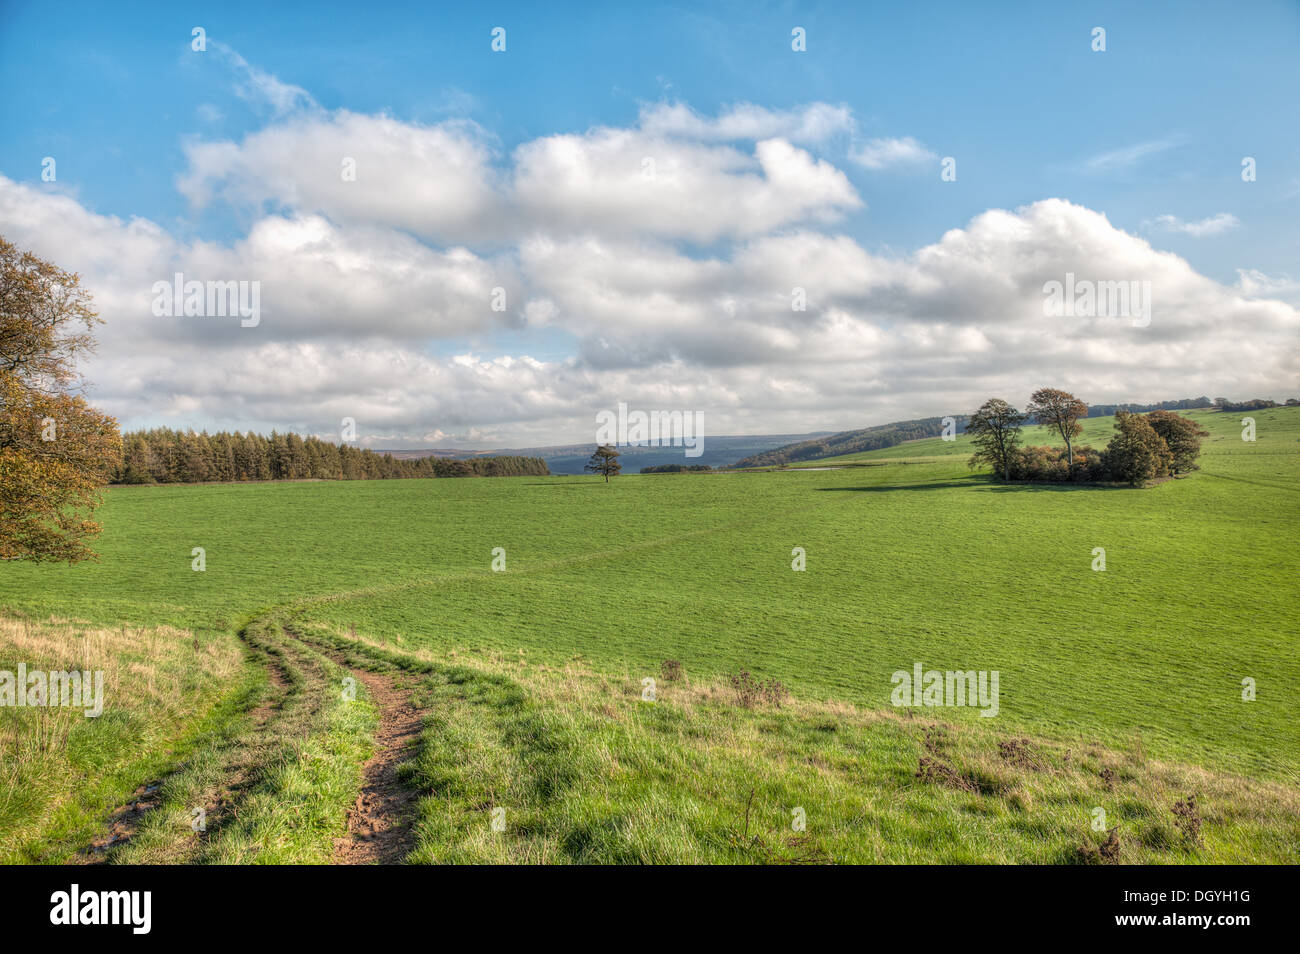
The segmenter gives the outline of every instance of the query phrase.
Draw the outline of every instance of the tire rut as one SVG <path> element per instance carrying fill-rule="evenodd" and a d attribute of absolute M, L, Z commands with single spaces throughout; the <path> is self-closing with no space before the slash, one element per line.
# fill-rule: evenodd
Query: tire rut
<path fill-rule="evenodd" d="M 268 689 L 244 715 L 247 728 L 231 741 L 222 781 L 199 798 L 206 812 L 206 826 L 186 854 L 188 862 L 200 861 L 210 839 L 239 814 L 244 799 L 259 777 L 280 736 L 294 737 L 311 730 L 324 680 L 321 665 L 335 664 L 364 684 L 380 718 L 374 734 L 375 751 L 364 764 L 361 792 L 347 813 L 346 834 L 334 840 L 333 864 L 400 864 L 414 847 L 414 825 L 421 793 L 406 786 L 398 775 L 423 730 L 423 716 L 412 700 L 413 691 L 400 672 L 375 672 L 350 665 L 336 649 L 319 645 L 281 625 L 263 626 L 253 633 L 251 625 L 239 633 L 267 673 Z M 103 831 L 73 857 L 82 864 L 109 864 L 138 832 L 149 813 L 165 803 L 164 783 L 183 767 L 138 788 L 127 802 L 110 813 Z"/>
<path fill-rule="evenodd" d="M 393 674 L 354 670 L 354 674 L 367 688 L 370 698 L 379 711 L 380 723 L 375 733 L 376 752 L 364 765 L 362 790 L 348 814 L 348 834 L 335 842 L 334 864 L 348 865 L 401 863 L 414 847 L 414 822 L 420 793 L 407 786 L 399 776 L 399 768 L 407 759 L 423 728 L 423 717 L 412 702 L 412 689 L 398 686 Z"/>
<path fill-rule="evenodd" d="M 74 857 L 73 862 L 90 865 L 107 864 L 111 859 L 112 853 L 124 847 L 137 833 L 147 814 L 162 804 L 162 785 L 174 772 L 137 788 L 128 801 L 114 809 L 109 815 L 105 830 Z M 260 653 L 269 680 L 270 692 L 246 713 L 254 732 L 262 733 L 276 716 L 294 691 L 293 684 L 283 664 L 269 653 Z M 238 799 L 236 795 L 248 782 L 248 767 L 244 766 L 234 772 L 222 790 L 214 794 L 203 807 L 210 817 L 218 820 L 230 810 Z M 205 839 L 210 829 L 206 829 L 199 834 Z"/>

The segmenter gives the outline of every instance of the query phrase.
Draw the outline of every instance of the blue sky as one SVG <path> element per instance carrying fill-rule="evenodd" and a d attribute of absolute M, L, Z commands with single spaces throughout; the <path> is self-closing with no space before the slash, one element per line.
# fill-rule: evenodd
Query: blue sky
<path fill-rule="evenodd" d="M 871 209 L 850 231 L 870 246 L 913 247 L 988 207 L 1014 207 L 1051 194 L 1105 211 L 1114 223 L 1133 230 L 1171 210 L 1188 220 L 1228 210 L 1252 228 L 1210 243 L 1173 235 L 1165 243 L 1207 274 L 1226 280 L 1244 263 L 1265 270 L 1293 267 L 1300 247 L 1300 2 L 1167 3 L 1003 3 L 990 6 L 960 3 L 659 6 L 651 4 L 472 4 L 472 11 L 425 3 L 367 4 L 133 4 L 124 10 L 101 4 L 4 4 L 0 43 L 5 123 L 0 170 L 13 179 L 37 181 L 44 155 L 64 155 L 59 171 L 97 211 L 198 227 L 219 223 L 191 223 L 185 201 L 169 184 L 184 165 L 179 143 L 188 135 L 236 137 L 257 127 L 261 118 L 225 88 L 218 67 L 189 55 L 189 31 L 197 24 L 279 78 L 307 89 L 322 105 L 433 123 L 454 114 L 473 117 L 497 135 L 505 149 L 537 136 L 635 120 L 639 103 L 676 98 L 707 114 L 742 100 L 787 108 L 814 100 L 849 104 L 869 135 L 908 134 L 959 160 L 958 180 L 939 190 L 932 175 L 894 176 L 882 182 L 850 169 Z M 1145 143 L 1168 144 L 1138 160 L 1099 173 L 1081 168 L 1085 160 Z M 1245 188 L 1238 173 L 1242 155 L 1258 157 L 1260 179 Z M 491 28 L 506 26 L 508 56 L 487 56 Z M 794 56 L 789 47 L 792 24 L 808 30 L 808 53 Z M 1090 50 L 1093 26 L 1107 28 L 1107 52 Z M 200 103 L 216 104 L 224 118 L 208 123 L 195 111 Z"/>
<path fill-rule="evenodd" d="M 133 4 L 124 10 L 100 3 L 0 5 L 0 174 L 22 187 L 73 198 L 88 214 L 154 222 L 178 242 L 232 245 L 247 235 L 260 215 L 294 212 L 293 201 L 195 203 L 176 186 L 190 163 L 186 143 L 238 142 L 285 119 L 266 103 L 240 96 L 228 59 L 190 50 L 191 27 L 199 26 L 257 70 L 304 90 L 324 114 L 384 115 L 419 128 L 471 119 L 498 172 L 510 170 L 516 148 L 550 136 L 635 127 L 645 108 L 680 103 L 707 119 L 743 103 L 780 113 L 816 103 L 848 108 L 853 125 L 804 148 L 843 172 L 862 203 L 823 228 L 878 257 L 910 256 L 990 209 L 1014 210 L 1053 197 L 1105 215 L 1113 227 L 1180 257 L 1204 278 L 1230 287 L 1244 268 L 1284 285 L 1300 273 L 1300 3 L 1294 2 L 1002 3 L 925 2 L 909 4 L 487 4 L 458 10 L 432 4 Z M 558 361 L 587 332 L 552 323 L 541 329 L 517 324 L 464 334 L 439 331 L 421 339 L 418 352 L 446 359 L 465 345 Z M 913 140 L 926 158 L 873 168 L 851 158 L 875 140 Z M 732 256 L 728 238 L 676 236 L 674 248 L 689 259 Z M 519 439 L 542 430 L 519 420 L 494 420 L 483 439 Z M 832 402 L 805 429 L 866 423 Z M 728 429 L 789 429 L 792 418 L 737 415 Z M 160 399 L 155 409 L 123 412 L 132 421 L 170 422 L 176 409 Z M 463 242 L 485 256 L 512 244 L 508 235 Z M 461 410 L 461 429 L 428 428 L 472 441 L 473 415 Z M 328 429 L 297 413 L 257 421 Z M 58 157 L 58 184 L 41 183 L 41 159 Z M 938 158 L 956 158 L 957 181 L 940 182 Z M 507 53 L 490 51 L 490 30 L 507 29 Z M 1258 181 L 1242 182 L 1242 157 L 1257 159 Z M 807 52 L 791 51 L 791 28 L 807 30 Z M 1106 28 L 1106 52 L 1091 50 L 1091 30 Z M 189 413 L 203 426 L 225 420 L 217 413 Z M 577 411 L 550 422 L 572 433 Z M 1205 390 L 1191 382 L 1165 398 Z M 463 243 L 419 237 L 435 248 Z M 417 432 L 394 423 L 388 434 Z"/>

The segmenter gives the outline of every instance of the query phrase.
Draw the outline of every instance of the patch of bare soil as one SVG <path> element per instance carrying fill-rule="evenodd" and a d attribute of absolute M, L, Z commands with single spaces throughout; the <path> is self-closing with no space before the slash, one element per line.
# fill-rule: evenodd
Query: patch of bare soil
<path fill-rule="evenodd" d="M 86 851 L 76 859 L 85 864 L 98 864 L 104 862 L 108 851 L 131 838 L 136 831 L 144 815 L 158 804 L 161 782 L 157 781 L 138 788 L 127 803 L 119 807 L 111 814 L 106 831 L 92 841 Z"/>
<path fill-rule="evenodd" d="M 393 675 L 354 670 L 354 675 L 366 685 L 371 699 L 379 710 L 380 724 L 375 734 L 376 752 L 365 765 L 362 790 L 348 816 L 348 835 L 335 841 L 334 863 L 347 865 L 400 863 L 413 848 L 415 811 L 419 793 L 405 786 L 398 777 L 398 768 L 406 759 L 422 728 L 422 719 L 411 699 L 411 690 L 397 687 Z"/>

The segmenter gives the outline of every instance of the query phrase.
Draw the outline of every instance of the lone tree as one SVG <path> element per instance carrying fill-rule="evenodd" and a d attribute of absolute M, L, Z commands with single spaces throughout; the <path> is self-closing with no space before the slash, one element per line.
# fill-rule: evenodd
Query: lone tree
<path fill-rule="evenodd" d="M 1052 388 L 1042 388 L 1033 393 L 1026 412 L 1039 424 L 1055 429 L 1065 442 L 1067 453 L 1067 461 L 1071 468 L 1073 464 L 1072 447 L 1072 439 L 1082 433 L 1082 427 L 1078 422 L 1080 418 L 1087 417 L 1088 406 L 1070 393 Z"/>
<path fill-rule="evenodd" d="M 92 326 L 98 322 L 89 292 L 81 287 L 79 278 L 0 238 L 0 560 L 75 561 L 95 558 L 86 541 L 101 529 L 88 518 L 100 500 L 98 492 L 121 460 L 121 440 L 115 420 L 91 408 L 77 392 L 82 381 L 73 368 L 76 357 L 93 349 Z"/>
<path fill-rule="evenodd" d="M 1172 456 L 1171 470 L 1174 475 L 1199 469 L 1196 459 L 1199 455 L 1201 447 L 1201 438 L 1209 436 L 1209 432 L 1203 429 L 1195 421 L 1167 410 L 1155 410 L 1146 415 L 1146 419 L 1154 431 L 1163 438 Z"/>
<path fill-rule="evenodd" d="M 585 471 L 604 475 L 606 483 L 610 477 L 621 473 L 621 465 L 618 460 L 619 452 L 611 445 L 602 445 L 597 448 L 584 468 Z"/>
<path fill-rule="evenodd" d="M 1003 479 L 1009 479 L 1009 472 L 1012 456 L 1019 441 L 1019 429 L 1028 417 L 1003 400 L 994 398 L 987 401 L 970 417 L 965 430 L 973 436 L 973 442 L 977 449 L 968 464 L 973 467 L 982 462 L 990 463 Z"/>

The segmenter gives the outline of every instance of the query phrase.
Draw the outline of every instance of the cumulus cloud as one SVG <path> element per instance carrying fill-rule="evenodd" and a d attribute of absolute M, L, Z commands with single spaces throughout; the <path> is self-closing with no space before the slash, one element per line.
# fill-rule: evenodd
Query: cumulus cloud
<path fill-rule="evenodd" d="M 340 111 L 330 114 L 313 113 L 296 116 L 253 133 L 238 143 L 229 141 L 191 142 L 184 147 L 188 166 L 176 185 L 197 209 L 219 200 L 240 208 L 283 209 L 322 213 L 341 223 L 375 223 L 402 229 L 430 238 L 462 241 L 482 238 L 495 229 L 505 209 L 500 184 L 491 166 L 492 154 L 487 135 L 471 121 L 451 121 L 429 126 Z"/>
<path fill-rule="evenodd" d="M 247 210 L 291 209 L 325 214 L 335 221 L 383 224 L 438 241 L 510 241 L 539 229 L 647 234 L 711 241 L 720 237 L 756 234 L 801 221 L 829 222 L 863 205 L 844 173 L 783 138 L 762 139 L 747 148 L 638 128 L 595 128 L 584 133 L 550 136 L 524 143 L 514 151 L 509 169 L 497 169 L 489 138 L 477 124 L 461 120 L 426 126 L 342 111 L 327 115 L 314 112 L 290 118 L 249 135 L 242 141 L 190 142 L 185 149 L 188 166 L 176 185 L 197 209 L 219 200 Z M 753 121 L 747 127 L 753 132 L 779 128 L 783 123 Z"/>
<path fill-rule="evenodd" d="M 649 235 L 704 241 L 757 234 L 805 220 L 830 222 L 863 205 L 843 171 L 782 139 L 759 140 L 752 155 L 735 148 L 650 137 L 640 131 L 602 128 L 582 135 L 551 136 L 522 145 L 514 153 L 513 198 L 529 230 Z"/>
<path fill-rule="evenodd" d="M 150 221 L 100 215 L 71 197 L 0 177 L 0 229 L 9 240 L 82 274 L 107 322 L 90 373 L 94 399 L 126 424 L 298 430 L 332 436 L 342 417 L 354 417 L 371 446 L 519 446 L 590 439 L 596 410 L 615 405 L 703 410 L 710 433 L 802 432 L 968 410 L 993 393 L 1020 402 L 1037 385 L 1059 384 L 1093 401 L 1159 399 L 1202 393 L 1268 394 L 1294 390 L 1299 311 L 1284 299 L 1292 285 L 1244 268 L 1232 288 L 1198 274 L 1186 261 L 1112 225 L 1103 214 L 1058 198 L 980 214 L 911 253 L 870 253 L 835 225 L 865 207 L 845 175 L 817 149 L 852 129 L 852 115 L 826 103 L 779 111 L 741 103 L 709 118 L 678 104 L 644 107 L 635 125 L 544 136 L 502 154 L 487 131 L 463 121 L 426 125 L 320 108 L 250 72 L 248 81 L 281 116 L 240 141 L 190 142 L 178 188 L 198 207 L 222 202 L 246 212 L 247 230 L 227 242 L 183 238 Z M 228 319 L 158 317 L 151 311 L 152 286 L 178 272 L 199 280 L 259 280 L 263 316 L 256 328 Z M 1080 280 L 1150 282 L 1153 314 L 1146 328 L 1120 318 L 1050 318 L 1044 314 L 1044 284 L 1071 275 Z M 853 158 L 870 169 L 934 156 L 912 139 L 867 142 Z M 355 159 L 355 181 L 341 176 L 344 158 Z"/>
<path fill-rule="evenodd" d="M 338 225 L 317 214 L 269 215 L 257 220 L 244 237 L 228 245 L 203 241 L 181 242 L 152 222 L 136 218 L 129 222 L 89 212 L 69 197 L 52 195 L 0 177 L 0 218 L 5 230 L 59 263 L 94 278 L 90 286 L 102 310 L 113 317 L 115 333 L 104 335 L 104 347 L 137 348 L 141 339 L 174 345 L 192 341 L 203 345 L 241 348 L 249 343 L 237 323 L 219 318 L 187 319 L 154 315 L 155 282 L 172 282 L 176 273 L 198 282 L 259 282 L 262 317 L 256 331 L 261 339 L 373 338 L 391 341 L 424 341 L 457 337 L 518 323 L 515 312 L 493 310 L 494 289 L 503 289 L 505 303 L 522 300 L 522 285 L 511 255 L 483 257 L 463 247 L 435 250 L 400 231 L 369 225 Z"/>

